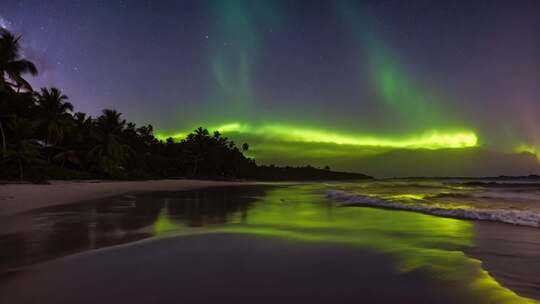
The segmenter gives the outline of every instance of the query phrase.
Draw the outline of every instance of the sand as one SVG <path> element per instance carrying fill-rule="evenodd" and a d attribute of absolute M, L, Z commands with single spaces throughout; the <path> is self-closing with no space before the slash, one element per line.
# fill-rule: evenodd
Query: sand
<path fill-rule="evenodd" d="M 173 191 L 186 190 L 209 187 L 224 186 L 235 186 L 253 184 L 248 182 L 211 181 L 199 180 L 151 180 L 147 181 L 51 181 L 50 184 L 12 184 L 0 185 L 0 216 L 12 215 L 18 213 L 28 211 L 33 209 L 55 205 L 74 203 L 98 199 L 123 194 L 162 191 Z"/>
<path fill-rule="evenodd" d="M 131 303 L 320 303 L 487 303 L 476 297 L 464 298 L 456 286 L 433 280 L 419 272 L 404 276 L 395 271 L 390 258 L 358 247 L 310 242 L 301 242 L 278 238 L 231 234 L 209 234 L 201 235 L 155 239 L 99 250 L 95 250 L 24 268 L 10 274 L 0 285 L 0 303 Z"/>

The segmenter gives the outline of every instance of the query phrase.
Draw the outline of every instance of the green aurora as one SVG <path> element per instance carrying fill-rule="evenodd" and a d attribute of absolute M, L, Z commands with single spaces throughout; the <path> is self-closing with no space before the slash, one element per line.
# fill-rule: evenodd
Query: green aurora
<path fill-rule="evenodd" d="M 0 16 L 15 34 L 21 34 L 26 57 L 37 64 L 41 74 L 28 79 L 34 88 L 56 86 L 63 89 L 77 110 L 96 117 L 105 108 L 114 108 L 138 125 L 152 124 L 159 138 L 164 140 L 170 136 L 178 140 L 199 126 L 219 131 L 236 142 L 250 144 L 248 154 L 260 164 L 329 166 L 334 170 L 355 171 L 375 176 L 446 175 L 474 176 L 540 174 L 540 125 L 538 33 L 538 4 L 533 0 L 481 3 L 474 1 L 385 1 L 375 0 L 289 1 L 211 0 L 99 5 L 53 4 L 35 12 L 46 20 L 55 20 L 50 25 L 34 22 L 36 14 L 27 14 L 16 1 L 7 0 Z M 64 18 L 65 7 L 79 15 L 94 14 L 96 18 Z"/>
<path fill-rule="evenodd" d="M 287 17 L 282 8 L 269 2 L 253 4 L 248 2 L 236 1 L 213 1 L 210 7 L 212 15 L 209 36 L 218 38 L 209 43 L 207 53 L 210 73 L 213 79 L 209 91 L 208 111 L 198 123 L 189 122 L 190 128 L 184 127 L 178 130 L 157 130 L 156 135 L 161 141 L 171 137 L 176 140 L 181 140 L 192 130 L 201 125 L 212 131 L 218 131 L 239 143 L 246 142 L 250 144 L 249 156 L 254 158 L 261 164 L 270 164 L 276 161 L 280 164 L 325 166 L 330 163 L 338 163 L 338 169 L 348 170 L 348 165 L 330 158 L 344 157 L 350 160 L 384 154 L 397 150 L 433 150 L 462 149 L 467 151 L 489 149 L 491 144 L 475 126 L 475 122 L 459 115 L 451 106 L 452 102 L 436 84 L 426 85 L 428 81 L 410 72 L 410 68 L 401 62 L 399 54 L 385 44 L 385 37 L 376 31 L 376 22 L 361 4 L 349 1 L 337 1 L 334 6 L 335 14 L 356 41 L 356 46 L 351 49 L 359 54 L 356 66 L 358 82 L 367 82 L 373 100 L 391 120 L 391 126 L 385 126 L 381 129 L 374 129 L 373 122 L 359 120 L 358 125 L 345 128 L 338 122 L 329 127 L 328 123 L 316 122 L 314 118 L 302 115 L 282 117 L 274 111 L 264 112 L 261 107 L 263 103 L 257 88 L 258 58 L 265 47 L 261 28 L 277 30 Z M 502 153 L 521 153 L 538 155 L 534 146 L 526 146 L 517 139 Z M 503 169 L 483 174 L 505 174 Z M 291 113 L 300 111 L 292 105 Z M 443 174 L 434 169 L 432 175 Z M 392 175 L 411 174 L 397 172 Z M 532 168 L 527 174 L 536 171 Z M 469 175 L 465 173 L 447 173 Z M 377 170 L 371 173 L 379 175 Z"/>
<path fill-rule="evenodd" d="M 263 24 L 276 27 L 279 19 L 278 11 L 270 1 L 260 2 L 255 5 L 238 0 L 230 1 L 210 1 L 211 18 L 210 29 L 207 39 L 211 42 L 207 50 L 209 66 L 213 77 L 214 85 L 210 98 L 216 107 L 222 101 L 226 101 L 226 110 L 236 114 L 241 113 L 243 117 L 251 114 L 256 100 L 256 96 L 253 86 L 253 67 L 257 59 L 261 42 L 258 34 L 253 23 Z M 255 14 L 258 18 L 254 19 Z"/>
<path fill-rule="evenodd" d="M 310 129 L 281 124 L 270 124 L 259 126 L 254 126 L 247 124 L 235 123 L 231 123 L 215 127 L 210 129 L 226 134 L 233 134 L 237 133 L 242 134 L 256 135 L 268 139 L 279 139 L 285 141 L 294 142 L 322 143 L 368 147 L 399 148 L 410 148 L 414 149 L 419 148 L 430 149 L 475 147 L 477 144 L 477 138 L 474 132 L 466 131 L 445 133 L 434 130 L 423 134 L 407 137 L 396 138 L 388 137 L 381 137 L 358 134 L 345 134 L 327 131 L 320 129 Z M 157 132 L 157 137 L 162 140 L 171 137 L 178 140 L 184 138 L 187 134 L 187 132 L 176 133 L 168 136 Z"/>
<path fill-rule="evenodd" d="M 379 177 L 406 176 L 414 175 L 421 176 L 461 176 L 519 174 L 527 174 L 537 172 L 539 160 L 537 151 L 534 147 L 523 145 L 510 153 L 500 153 L 486 149 L 474 131 L 459 129 L 445 131 L 433 130 L 411 134 L 397 135 L 366 134 L 343 131 L 333 131 L 324 128 L 304 127 L 293 124 L 270 123 L 261 125 L 246 123 L 234 122 L 210 127 L 209 131 L 218 131 L 240 144 L 247 142 L 250 146 L 246 156 L 252 157 L 260 164 L 292 165 L 297 166 L 305 165 L 326 166 L 339 170 L 348 170 L 360 172 Z M 157 138 L 164 140 L 170 137 L 178 141 L 183 139 L 195 127 L 173 134 L 156 133 Z"/>
<path fill-rule="evenodd" d="M 399 56 L 389 48 L 385 46 L 381 36 L 375 32 L 373 25 L 377 23 L 360 3 L 349 1 L 338 1 L 336 7 L 336 13 L 344 22 L 346 27 L 357 40 L 357 48 L 360 55 L 358 67 L 358 74 L 367 72 L 369 82 L 379 101 L 391 115 L 395 116 L 403 126 L 412 127 L 420 125 L 437 126 L 441 129 L 448 124 L 452 125 L 461 124 L 457 115 L 444 108 L 445 101 L 441 95 L 435 93 L 437 89 L 423 85 L 408 71 L 406 66 L 399 61 Z"/>
<path fill-rule="evenodd" d="M 250 155 L 264 162 L 264 155 L 257 152 L 263 150 L 267 153 L 283 153 L 292 149 L 297 152 L 303 149 L 295 149 L 293 144 L 311 143 L 328 144 L 324 151 L 314 152 L 306 149 L 304 153 L 311 153 L 310 157 L 318 156 L 340 156 L 344 151 L 343 146 L 362 147 L 418 149 L 422 148 L 429 149 L 473 147 L 478 145 L 478 140 L 474 131 L 466 130 L 451 131 L 436 129 L 398 136 L 382 136 L 378 134 L 365 134 L 354 132 L 334 132 L 322 127 L 317 128 L 301 126 L 296 123 L 284 124 L 276 122 L 261 124 L 254 124 L 239 122 L 234 122 L 210 127 L 210 131 L 217 131 L 238 140 L 247 136 L 255 139 L 257 143 L 252 145 Z M 251 113 L 256 97 L 253 87 L 251 67 L 258 51 L 260 42 L 252 24 L 253 22 L 249 9 L 257 8 L 266 18 L 262 22 L 276 26 L 279 15 L 275 7 L 248 6 L 242 1 L 232 1 L 226 4 L 221 1 L 214 1 L 212 6 L 215 23 L 209 35 L 219 34 L 226 41 L 233 41 L 229 45 L 219 42 L 211 46 L 208 54 L 212 72 L 217 86 L 213 91 L 217 92 L 214 98 L 226 100 L 228 108 L 237 114 L 236 119 L 245 117 Z M 409 84 L 410 80 L 402 73 L 398 73 L 392 62 L 376 54 L 383 53 L 381 49 L 372 51 L 372 75 L 375 86 L 382 96 L 383 101 L 403 117 L 413 117 L 416 121 L 431 105 L 425 98 L 423 92 Z M 156 132 L 157 138 L 164 140 L 169 137 L 179 141 L 195 128 L 168 133 L 160 130 Z M 429 111 L 429 117 L 434 118 L 434 111 Z"/>

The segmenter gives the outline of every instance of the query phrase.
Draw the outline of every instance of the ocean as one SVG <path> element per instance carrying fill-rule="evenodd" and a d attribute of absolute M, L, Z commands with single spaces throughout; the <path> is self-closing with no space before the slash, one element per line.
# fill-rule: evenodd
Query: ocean
<path fill-rule="evenodd" d="M 475 220 L 493 221 L 525 226 L 540 227 L 540 181 L 523 179 L 487 179 L 393 179 L 332 185 L 328 184 L 327 196 L 331 198 L 346 204 L 389 208 L 416 211 L 436 215 Z"/>

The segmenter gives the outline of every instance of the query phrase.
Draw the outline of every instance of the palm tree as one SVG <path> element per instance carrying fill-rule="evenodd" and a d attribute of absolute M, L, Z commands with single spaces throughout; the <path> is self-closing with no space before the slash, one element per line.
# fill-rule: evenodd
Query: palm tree
<path fill-rule="evenodd" d="M 243 152 L 247 152 L 249 149 L 249 145 L 248 143 L 244 143 L 242 146 L 242 150 Z"/>
<path fill-rule="evenodd" d="M 60 166 L 63 168 L 67 162 L 77 165 L 81 166 L 81 160 L 79 151 L 75 149 L 62 148 L 60 152 L 56 154 L 53 158 L 54 161 L 56 161 L 60 162 Z"/>
<path fill-rule="evenodd" d="M 5 29 L 0 29 L 0 92 L 4 92 L 12 88 L 17 88 L 17 92 L 22 88 L 32 92 L 32 88 L 30 85 L 21 75 L 28 73 L 32 75 L 37 75 L 37 69 L 33 63 L 25 59 L 20 59 L 20 45 L 19 43 L 21 36 L 17 37 Z"/>
<path fill-rule="evenodd" d="M 93 143 L 89 140 L 92 123 L 92 118 L 81 112 L 78 112 L 73 115 L 73 127 L 70 133 L 71 136 L 67 136 L 62 147 L 57 147 L 59 151 L 53 158 L 53 160 L 60 163 L 61 167 L 65 167 L 66 162 L 77 166 L 82 169 L 85 169 L 85 155 L 90 149 Z"/>
<path fill-rule="evenodd" d="M 63 139 L 65 134 L 73 125 L 73 120 L 70 112 L 73 112 L 73 105 L 69 102 L 65 101 L 69 98 L 62 94 L 60 90 L 56 88 L 46 89 L 48 88 L 42 88 L 37 100 L 40 111 L 40 115 L 37 124 L 45 133 L 45 140 L 46 144 L 58 145 Z"/>
<path fill-rule="evenodd" d="M 207 129 L 200 127 L 194 131 L 195 139 L 198 141 L 205 141 L 207 140 L 209 136 L 209 132 Z"/>
<path fill-rule="evenodd" d="M 87 116 L 86 113 L 78 112 L 76 112 L 73 116 L 74 121 L 74 125 L 73 132 L 75 135 L 75 142 L 79 144 L 83 144 L 85 140 L 85 136 L 86 138 L 89 134 L 92 124 L 92 118 L 91 116 Z"/>
<path fill-rule="evenodd" d="M 23 74 L 28 73 L 35 75 L 37 74 L 37 69 L 33 63 L 27 60 L 20 58 L 20 46 L 19 41 L 21 37 L 16 37 L 7 30 L 0 28 L 0 94 L 5 94 L 13 89 L 13 87 L 16 87 L 18 92 L 22 87 L 29 91 L 33 91 L 30 85 L 22 76 Z M 1 117 L 0 118 L 0 136 L 2 136 L 2 152 L 7 149 L 4 128 Z M 4 152 L 1 157 L 5 158 Z M 8 82 L 9 78 L 12 82 Z"/>
<path fill-rule="evenodd" d="M 121 113 L 119 113 L 115 110 L 105 109 L 100 117 L 97 118 L 93 134 L 94 139 L 96 139 L 98 143 L 93 149 L 89 151 L 89 156 L 96 161 L 100 170 L 108 174 L 113 174 L 118 168 L 121 162 L 125 157 L 129 150 L 128 146 L 122 143 L 121 136 L 126 124 L 126 121 L 120 119 Z"/>
<path fill-rule="evenodd" d="M 17 163 L 20 181 L 22 182 L 24 178 L 24 168 L 27 164 L 36 159 L 39 154 L 39 147 L 30 140 L 33 133 L 33 127 L 30 121 L 22 118 L 16 118 L 9 124 L 14 137 L 14 141 L 5 152 L 5 158 L 2 162 L 8 162 L 12 161 Z"/>
<path fill-rule="evenodd" d="M 7 115 L 3 113 L 9 113 L 9 111 L 7 111 L 7 106 L 5 106 L 5 99 L 2 100 L 0 100 L 0 135 L 2 138 L 2 147 L 1 149 L 2 159 L 6 158 L 5 157 L 5 153 L 4 153 L 7 148 L 7 146 L 6 142 L 7 142 L 5 134 L 4 127 L 2 123 L 2 119 L 6 119 L 10 117 L 12 115 Z"/>
<path fill-rule="evenodd" d="M 155 137 L 153 134 L 153 126 L 149 124 L 150 125 L 144 126 L 142 126 L 136 129 L 136 132 L 138 136 L 147 147 L 149 147 L 159 142 Z"/>
<path fill-rule="evenodd" d="M 210 137 L 209 132 L 206 128 L 199 127 L 192 133 L 188 134 L 185 142 L 186 144 L 186 155 L 191 164 L 191 175 L 195 176 L 199 174 L 200 165 L 203 160 L 207 157 Z M 217 136 L 215 132 L 213 136 Z"/>

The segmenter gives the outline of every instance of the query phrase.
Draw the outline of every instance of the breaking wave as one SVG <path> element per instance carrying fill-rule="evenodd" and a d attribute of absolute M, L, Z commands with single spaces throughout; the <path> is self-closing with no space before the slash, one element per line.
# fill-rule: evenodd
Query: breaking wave
<path fill-rule="evenodd" d="M 450 205 L 447 207 L 441 206 L 441 204 L 431 205 L 427 203 L 408 203 L 349 193 L 345 191 L 337 190 L 330 190 L 325 194 L 328 198 L 340 201 L 347 205 L 369 206 L 420 212 L 434 215 L 464 219 L 474 220 L 493 221 L 517 225 L 535 227 L 540 227 L 540 214 L 530 211 L 515 210 L 495 209 L 483 209 L 471 207 L 457 207 Z"/>

